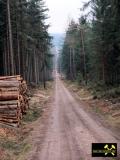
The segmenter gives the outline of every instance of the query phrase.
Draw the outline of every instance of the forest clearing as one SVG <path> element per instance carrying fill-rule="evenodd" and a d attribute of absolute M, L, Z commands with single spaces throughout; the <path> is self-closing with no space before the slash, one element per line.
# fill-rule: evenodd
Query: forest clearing
<path fill-rule="evenodd" d="M 99 160 L 120 160 L 120 0 L 113 0 L 109 1 L 105 0 L 80 0 L 63 0 L 59 1 L 51 0 L 0 0 L 0 160 Z M 99 148 L 101 146 L 104 148 Z"/>

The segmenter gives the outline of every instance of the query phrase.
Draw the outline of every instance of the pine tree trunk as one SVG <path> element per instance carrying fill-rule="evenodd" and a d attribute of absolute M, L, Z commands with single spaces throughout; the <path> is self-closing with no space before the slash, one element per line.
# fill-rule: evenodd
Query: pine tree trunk
<path fill-rule="evenodd" d="M 44 64 L 43 73 L 43 79 L 44 89 L 46 89 L 46 75 L 45 77 L 46 73 L 45 65 Z"/>
<path fill-rule="evenodd" d="M 8 21 L 8 25 L 9 39 L 10 53 L 10 59 L 9 59 L 11 67 L 11 74 L 14 75 L 14 59 L 13 46 L 12 32 L 11 20 L 10 13 L 10 2 L 11 1 L 7 0 L 7 13 Z"/>
<path fill-rule="evenodd" d="M 73 70 L 74 80 L 76 78 L 76 74 L 75 63 L 75 48 L 72 49 L 73 57 Z"/>
<path fill-rule="evenodd" d="M 34 70 L 35 82 L 37 85 L 37 63 L 36 65 L 37 61 L 36 54 L 36 49 L 34 47 Z"/>
<path fill-rule="evenodd" d="M 72 70 L 72 49 L 70 47 L 69 51 L 70 49 L 70 63 L 69 61 L 70 65 L 70 79 L 72 80 L 73 79 Z"/>
<path fill-rule="evenodd" d="M 7 75 L 7 50 L 6 46 L 7 48 L 6 44 L 6 40 L 4 40 L 4 50 L 3 59 L 4 71 L 4 75 Z"/>
<path fill-rule="evenodd" d="M 83 29 L 81 29 L 80 34 L 81 32 L 81 36 L 82 48 L 83 56 L 84 70 L 84 77 L 85 83 L 87 86 L 87 77 L 86 64 L 86 60 L 85 49 L 84 40 Z"/>
<path fill-rule="evenodd" d="M 7 27 L 7 31 L 6 44 L 6 49 L 7 55 L 6 53 L 6 58 L 7 68 L 6 66 L 7 75 L 10 75 L 11 68 L 10 63 L 10 49 L 9 40 L 9 36 L 8 25 Z"/>

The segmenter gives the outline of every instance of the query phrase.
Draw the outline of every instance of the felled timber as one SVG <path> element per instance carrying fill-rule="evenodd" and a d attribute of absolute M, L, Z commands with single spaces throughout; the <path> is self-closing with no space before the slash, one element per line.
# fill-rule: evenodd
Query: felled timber
<path fill-rule="evenodd" d="M 17 100 L 19 95 L 19 92 L 17 91 L 0 91 L 0 101 L 13 100 Z"/>
<path fill-rule="evenodd" d="M 24 81 L 22 77 L 20 75 L 16 75 L 14 76 L 10 76 L 0 77 L 0 123 L 5 124 L 11 126 L 19 126 L 20 124 L 20 122 L 23 116 L 22 115 L 26 113 L 26 112 L 29 107 L 29 99 L 27 95 L 27 86 L 26 81 Z"/>
<path fill-rule="evenodd" d="M 14 75 L 16 76 L 0 76 L 0 80 L 8 80 L 13 81 L 11 80 L 16 80 L 20 81 L 24 79 L 19 75 Z"/>
<path fill-rule="evenodd" d="M 18 87 L 19 89 L 20 82 L 18 81 L 8 81 L 0 80 L 0 88 L 7 88 L 11 87 L 9 88 L 14 87 Z"/>

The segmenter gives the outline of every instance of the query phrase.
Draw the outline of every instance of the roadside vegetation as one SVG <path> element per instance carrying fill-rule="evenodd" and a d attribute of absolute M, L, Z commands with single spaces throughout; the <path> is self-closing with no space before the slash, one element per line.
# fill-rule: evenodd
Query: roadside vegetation
<path fill-rule="evenodd" d="M 83 108 L 84 110 L 92 115 L 98 119 L 102 124 L 103 125 L 107 128 L 111 129 L 119 138 L 120 134 L 120 96 L 117 95 L 119 94 L 115 94 L 115 90 L 118 88 L 113 88 L 113 92 L 112 94 L 115 96 L 112 96 L 110 91 L 111 90 L 106 90 L 106 92 L 110 92 L 109 94 L 103 93 L 105 94 L 101 96 L 101 93 L 105 92 L 104 89 L 100 90 L 97 94 L 98 97 L 96 97 L 96 92 L 92 88 L 87 86 L 81 85 L 76 81 L 72 82 L 74 81 L 68 80 L 63 80 L 63 81 L 66 86 L 71 92 L 76 99 L 82 104 L 83 104 L 84 108 Z"/>

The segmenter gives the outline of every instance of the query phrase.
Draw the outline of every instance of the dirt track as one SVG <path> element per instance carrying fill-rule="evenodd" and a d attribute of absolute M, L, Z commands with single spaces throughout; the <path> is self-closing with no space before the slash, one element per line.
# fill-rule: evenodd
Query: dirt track
<path fill-rule="evenodd" d="M 35 145 L 34 150 L 30 155 L 29 159 L 32 160 L 99 160 L 103 159 L 101 158 L 92 158 L 91 155 L 91 143 L 98 142 L 108 143 L 113 142 L 119 142 L 115 138 L 110 131 L 105 128 L 96 120 L 95 120 L 83 110 L 83 106 L 77 102 L 68 90 L 59 79 L 58 76 L 56 80 L 55 95 L 55 99 L 51 109 L 52 109 L 51 114 L 48 120 L 47 129 L 42 139 L 38 136 L 39 132 L 43 132 L 39 126 L 38 125 L 37 132 L 37 137 L 34 131 L 34 137 L 36 136 L 35 141 Z"/>

